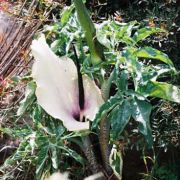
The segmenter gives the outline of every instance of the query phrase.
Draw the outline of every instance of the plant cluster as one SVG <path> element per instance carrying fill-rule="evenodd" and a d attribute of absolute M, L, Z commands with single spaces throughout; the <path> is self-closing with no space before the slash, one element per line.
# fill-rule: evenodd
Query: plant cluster
<path fill-rule="evenodd" d="M 135 143 L 140 144 L 140 148 L 152 148 L 153 144 L 152 127 L 151 129 L 150 119 L 153 109 L 153 103 L 159 99 L 180 103 L 180 91 L 178 87 L 171 84 L 171 78 L 178 74 L 171 59 L 164 53 L 157 49 L 143 43 L 145 39 L 153 35 L 163 38 L 167 36 L 168 32 L 164 29 L 153 27 L 144 27 L 136 21 L 131 21 L 127 23 L 117 21 L 113 19 L 106 20 L 101 23 L 92 23 L 84 4 L 79 0 L 74 0 L 72 5 L 65 8 L 61 13 L 60 20 L 54 19 L 54 24 L 44 26 L 42 33 L 46 36 L 41 35 L 32 44 L 32 53 L 35 58 L 36 65 L 33 66 L 32 75 L 29 79 L 24 100 L 21 103 L 17 113 L 17 121 L 22 120 L 24 124 L 20 127 L 16 126 L 12 129 L 4 127 L 0 128 L 2 132 L 20 140 L 20 144 L 14 154 L 6 160 L 0 170 L 4 174 L 3 178 L 7 179 L 16 176 L 22 179 L 26 179 L 26 175 L 30 174 L 37 179 L 44 179 L 49 177 L 53 172 L 62 171 L 70 171 L 73 178 L 78 179 L 86 172 L 85 176 L 89 174 L 89 171 L 96 172 L 103 171 L 106 177 L 122 178 L 123 164 L 123 148 L 120 142 L 122 138 L 138 137 Z M 79 93 L 73 95 L 78 102 L 78 118 L 73 113 L 73 120 L 68 113 L 66 114 L 63 108 L 68 100 L 68 93 L 72 91 Z M 103 100 L 97 104 L 98 109 L 95 118 L 91 119 L 91 114 L 87 115 L 85 107 L 82 107 L 86 101 L 91 105 L 91 101 L 96 102 L 99 96 L 94 94 L 100 89 L 100 95 Z M 75 72 L 76 81 L 72 81 L 77 89 L 67 88 L 65 92 L 63 87 L 68 87 L 67 82 L 69 77 L 74 77 L 73 72 Z M 94 120 L 88 123 L 89 127 L 80 125 L 87 123 L 89 119 Z M 93 98 L 86 100 L 86 94 Z M 74 99 L 71 104 L 66 105 L 71 109 Z M 59 67 L 62 63 L 58 73 L 55 66 Z M 62 98 L 58 100 L 59 96 L 67 98 L 67 101 Z M 76 63 L 77 71 L 73 71 Z M 86 86 L 90 88 L 86 91 Z M 84 116 L 81 118 L 81 112 Z M 91 167 L 86 166 L 89 163 Z M 81 172 L 80 168 L 84 167 Z M 66 56 L 64 60 L 62 56 Z M 70 119 L 72 124 L 69 124 Z"/>

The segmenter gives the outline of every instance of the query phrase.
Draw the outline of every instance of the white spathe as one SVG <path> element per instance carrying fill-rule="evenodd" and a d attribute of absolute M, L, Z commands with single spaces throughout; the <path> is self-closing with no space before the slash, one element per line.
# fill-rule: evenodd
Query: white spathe
<path fill-rule="evenodd" d="M 48 180 L 71 180 L 67 177 L 69 176 L 68 172 L 60 173 L 61 172 L 58 172 L 54 173 L 50 176 Z"/>
<path fill-rule="evenodd" d="M 70 131 L 74 131 L 78 130 L 89 129 L 89 122 L 80 122 L 75 119 L 75 116 L 83 116 L 87 119 L 92 120 L 96 117 L 95 116 L 103 102 L 100 90 L 92 80 L 86 75 L 82 76 L 83 80 L 84 94 L 84 109 L 80 111 L 79 103 L 79 99 L 78 80 L 77 71 L 76 67 L 74 63 L 70 58 L 66 57 L 59 57 L 54 54 L 46 42 L 44 35 L 41 35 L 39 39 L 33 41 L 31 47 L 35 62 L 32 69 L 32 75 L 37 85 L 36 93 L 38 104 L 40 104 L 45 111 L 53 117 L 61 120 L 66 128 Z"/>

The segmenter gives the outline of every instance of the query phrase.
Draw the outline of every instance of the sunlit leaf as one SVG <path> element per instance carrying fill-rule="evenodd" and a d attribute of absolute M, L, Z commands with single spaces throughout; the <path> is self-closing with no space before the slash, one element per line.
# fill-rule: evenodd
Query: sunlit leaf
<path fill-rule="evenodd" d="M 30 148 L 28 142 L 29 141 L 22 141 L 19 145 L 19 146 L 13 155 L 6 159 L 3 164 L 0 168 L 0 171 L 3 172 L 5 172 L 3 171 L 11 166 L 15 166 L 13 165 L 17 166 L 17 163 L 20 159 L 21 161 L 23 157 L 24 159 L 30 152 Z"/>
<path fill-rule="evenodd" d="M 45 146 L 45 145 L 40 148 L 42 149 L 39 149 L 38 156 L 37 155 L 38 158 L 36 166 L 36 174 L 37 176 L 41 176 L 41 174 L 45 165 L 45 163 L 48 158 L 48 150 L 49 150 L 48 146 Z"/>
<path fill-rule="evenodd" d="M 126 24 L 120 23 L 118 28 L 117 29 L 116 28 L 117 32 L 116 38 L 123 38 L 124 36 L 129 37 L 131 36 L 132 31 L 134 27 L 137 23 L 137 21 L 132 21 Z"/>
<path fill-rule="evenodd" d="M 133 39 L 131 37 L 132 29 L 133 31 L 134 27 L 137 23 L 137 21 L 132 21 L 126 24 L 120 23 L 119 28 L 116 29 L 115 34 L 115 38 L 119 41 L 124 43 L 128 45 L 134 44 L 135 43 Z"/>
<path fill-rule="evenodd" d="M 99 31 L 96 36 L 97 36 L 97 40 L 103 45 L 109 49 L 111 48 L 111 43 L 109 39 L 106 35 L 105 33 L 107 32 Z"/>
<path fill-rule="evenodd" d="M 87 43 L 88 44 L 91 55 L 91 62 L 92 64 L 96 64 L 100 63 L 104 59 L 103 48 L 101 44 L 99 42 L 96 37 L 96 30 L 92 21 L 85 6 L 82 1 L 76 0 L 73 1 L 74 3 L 77 14 L 78 19 L 81 26 L 84 31 Z"/>
<path fill-rule="evenodd" d="M 71 15 L 73 8 L 74 10 L 74 5 L 72 4 L 71 6 L 67 6 L 63 8 L 63 10 L 61 14 L 61 23 L 63 27 L 68 21 Z"/>
<path fill-rule="evenodd" d="M 151 47 L 144 47 L 139 49 L 138 49 L 135 53 L 137 57 L 147 58 L 160 60 L 161 61 L 171 66 L 174 66 L 173 63 L 166 54 L 158 50 Z"/>
<path fill-rule="evenodd" d="M 127 68 L 128 72 L 130 72 L 132 77 L 133 77 L 135 89 L 137 89 L 138 83 L 142 78 L 143 66 L 143 64 L 142 63 L 138 61 L 138 59 L 135 55 L 135 53 L 137 49 L 133 47 L 129 46 L 131 47 L 126 48 L 122 53 L 122 56 L 125 57 L 125 63 L 127 64 Z"/>
<path fill-rule="evenodd" d="M 120 72 L 120 78 L 117 79 L 117 83 L 118 87 L 121 92 L 125 92 L 127 90 L 128 86 L 128 72 L 125 70 L 124 70 Z"/>
<path fill-rule="evenodd" d="M 133 39 L 135 42 L 136 43 L 142 40 L 143 40 L 149 36 L 155 33 L 165 32 L 163 33 L 167 32 L 163 29 L 151 27 L 144 27 L 146 28 L 142 28 L 138 30 L 136 30 L 138 31 L 134 34 Z"/>
<path fill-rule="evenodd" d="M 139 92 L 145 95 L 145 96 L 149 96 L 156 97 L 164 99 L 175 102 L 180 103 L 180 89 L 178 87 L 171 84 L 170 84 L 163 82 L 161 82 L 151 81 L 146 84 L 147 85 L 141 86 L 139 87 L 138 92 Z"/>
<path fill-rule="evenodd" d="M 36 123 L 37 123 L 41 121 L 42 119 L 43 110 L 42 109 L 39 105 L 36 105 L 34 108 L 31 116 L 35 124 Z"/>
<path fill-rule="evenodd" d="M 101 43 L 106 47 L 110 49 L 112 48 L 114 51 L 115 46 L 119 44 L 119 42 L 122 42 L 126 44 L 130 45 L 135 43 L 133 39 L 131 38 L 131 34 L 134 27 L 137 22 L 138 21 L 132 21 L 128 23 L 120 23 L 116 21 L 104 21 L 103 23 L 99 25 L 98 23 L 97 28 L 97 38 L 99 41 Z"/>
<path fill-rule="evenodd" d="M 53 146 L 51 146 L 52 156 L 51 155 L 52 165 L 54 169 L 58 169 L 58 164 L 59 160 L 57 152 L 57 149 Z"/>
<path fill-rule="evenodd" d="M 78 162 L 83 165 L 84 165 L 84 160 L 81 156 L 81 155 L 77 153 L 77 152 L 73 150 L 68 147 L 64 146 L 60 146 L 59 148 L 65 151 L 66 153 L 67 151 L 67 155 L 72 157 L 73 158 Z"/>

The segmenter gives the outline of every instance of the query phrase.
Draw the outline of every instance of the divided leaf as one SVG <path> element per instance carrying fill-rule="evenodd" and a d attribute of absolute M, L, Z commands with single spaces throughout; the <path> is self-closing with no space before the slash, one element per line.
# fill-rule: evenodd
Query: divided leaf
<path fill-rule="evenodd" d="M 141 92 L 139 93 L 146 95 L 144 96 L 149 96 L 156 97 L 171 101 L 175 102 L 180 103 L 180 89 L 178 87 L 171 84 L 165 83 L 166 82 L 149 81 L 146 85 L 142 86 L 139 87 L 138 92 Z"/>
<path fill-rule="evenodd" d="M 129 121 L 132 113 L 131 110 L 131 105 L 129 101 L 128 100 L 124 100 L 123 103 L 115 107 L 112 111 L 110 117 L 111 127 L 112 127 L 111 131 L 112 137 L 113 139 L 117 139 L 118 137 L 122 132 Z"/>
<path fill-rule="evenodd" d="M 173 63 L 166 54 L 158 50 L 151 47 L 145 47 L 138 49 L 135 54 L 136 54 L 137 57 L 147 58 L 160 60 L 161 61 L 173 67 L 174 66 Z"/>
<path fill-rule="evenodd" d="M 19 116 L 23 114 L 26 110 L 27 108 L 31 106 L 35 99 L 35 91 L 36 87 L 35 83 L 31 81 L 31 82 L 28 83 L 26 88 L 25 97 L 20 103 L 20 106 L 17 112 L 18 117 Z"/>
<path fill-rule="evenodd" d="M 151 131 L 150 124 L 149 120 L 152 108 L 151 104 L 143 100 L 138 100 L 137 98 L 133 98 L 132 101 L 131 105 L 132 107 L 132 116 L 138 123 L 139 121 L 139 129 L 142 134 L 146 137 L 147 143 L 148 141 L 149 146 L 152 146 L 152 141 L 153 143 Z"/>
<path fill-rule="evenodd" d="M 146 28 L 142 28 L 138 30 L 136 30 L 138 31 L 134 34 L 133 39 L 135 42 L 134 46 L 137 42 L 138 42 L 145 39 L 146 38 L 151 35 L 155 33 L 163 33 L 161 32 L 165 33 L 166 31 L 162 29 L 153 27 L 144 27 Z"/>
<path fill-rule="evenodd" d="M 64 8 L 61 14 L 61 22 L 62 26 L 66 25 L 66 24 L 68 21 L 72 13 L 73 8 L 74 10 L 74 5 L 72 4 L 73 5 L 69 6 L 64 7 Z"/>
<path fill-rule="evenodd" d="M 121 152 L 117 147 L 116 145 L 113 145 L 113 149 L 112 147 L 111 152 L 109 157 L 109 161 L 114 173 L 119 180 L 123 179 L 122 178 L 122 175 L 123 161 Z"/>
<path fill-rule="evenodd" d="M 92 129 L 96 128 L 98 124 L 101 119 L 102 116 L 110 111 L 116 106 L 122 102 L 121 98 L 119 97 L 112 97 L 102 105 L 99 110 L 98 113 L 97 113 L 95 118 L 92 124 Z"/>

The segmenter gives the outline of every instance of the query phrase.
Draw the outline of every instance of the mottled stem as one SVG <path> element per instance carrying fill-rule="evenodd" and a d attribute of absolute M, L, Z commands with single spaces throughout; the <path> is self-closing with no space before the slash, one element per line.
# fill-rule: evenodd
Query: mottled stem
<path fill-rule="evenodd" d="M 113 173 L 112 169 L 109 163 L 109 157 L 110 153 L 109 144 L 110 124 L 111 123 L 107 122 L 107 114 L 105 114 L 102 118 L 100 122 L 100 130 L 99 137 L 101 153 L 104 167 L 106 171 L 109 176 Z M 102 86 L 102 92 L 103 98 L 106 102 L 107 101 L 109 97 L 110 89 L 114 75 L 114 71 L 113 71 L 110 76 L 108 80 L 104 82 L 104 84 Z"/>
<path fill-rule="evenodd" d="M 92 144 L 88 136 L 84 136 L 86 137 L 82 137 L 83 147 L 83 151 L 87 159 L 91 170 L 94 174 L 99 172 L 101 171 L 96 159 L 96 158 L 94 153 Z"/>
<path fill-rule="evenodd" d="M 109 128 L 110 124 L 108 123 L 107 122 L 106 116 L 102 118 L 100 122 L 100 131 L 99 136 L 100 146 L 103 163 L 103 167 L 104 166 L 106 173 L 107 171 L 108 176 L 112 175 L 113 172 L 111 167 L 109 163 L 109 154 L 110 156 L 109 147 Z"/>

